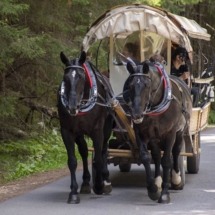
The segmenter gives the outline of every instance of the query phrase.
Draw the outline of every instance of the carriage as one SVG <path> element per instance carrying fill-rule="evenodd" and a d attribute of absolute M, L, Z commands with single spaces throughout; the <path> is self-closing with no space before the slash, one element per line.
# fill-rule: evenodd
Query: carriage
<path fill-rule="evenodd" d="M 192 113 L 189 132 L 184 135 L 184 145 L 180 155 L 179 162 L 182 179 L 182 183 L 185 184 L 185 172 L 187 168 L 188 173 L 198 173 L 199 169 L 200 157 L 201 150 L 200 143 L 200 133 L 207 125 L 210 108 L 210 102 L 213 101 L 213 87 L 211 83 L 213 80 L 213 75 L 214 57 L 212 52 L 211 59 L 207 58 L 204 52 L 201 48 L 202 43 L 207 44 L 210 40 L 210 36 L 205 29 L 193 20 L 190 20 L 184 17 L 173 14 L 159 8 L 140 4 L 135 4 L 131 5 L 125 5 L 113 8 L 107 11 L 95 20 L 90 27 L 83 41 L 83 50 L 87 51 L 94 43 L 99 42 L 97 54 L 98 58 L 102 42 L 104 40 L 108 41 L 108 63 L 109 79 L 115 95 L 109 103 L 117 114 L 116 119 L 117 125 L 113 130 L 116 139 L 109 142 L 108 157 L 109 164 L 112 163 L 116 166 L 119 165 L 120 170 L 124 172 L 129 172 L 132 163 L 140 165 L 140 160 L 137 152 L 138 150 L 132 125 L 128 111 L 128 106 L 125 104 L 122 93 L 124 84 L 129 74 L 123 61 L 120 57 L 124 45 L 128 42 L 132 42 L 138 45 L 138 60 L 141 62 L 156 54 L 163 56 L 163 65 L 168 74 L 170 75 L 172 47 L 175 44 L 182 46 L 186 49 L 189 55 L 192 84 L 197 86 L 201 95 L 197 106 L 192 108 Z M 88 150 L 93 152 L 93 147 Z M 208 75 L 203 75 L 207 72 Z M 211 48 L 207 48 L 207 51 Z"/>
<path fill-rule="evenodd" d="M 129 172 L 132 164 L 143 164 L 146 170 L 148 195 L 152 200 L 156 200 L 160 203 L 170 203 L 169 183 L 170 176 L 172 189 L 182 189 L 185 184 L 185 169 L 190 173 L 198 173 L 200 160 L 200 133 L 207 125 L 210 108 L 210 103 L 214 98 L 214 88 L 211 83 L 213 81 L 214 59 L 213 47 L 204 44 L 210 41 L 210 36 L 205 29 L 192 20 L 168 12 L 159 8 L 140 4 L 132 4 L 119 6 L 107 11 L 94 21 L 88 30 L 83 42 L 82 51 L 79 58 L 69 60 L 62 52 L 60 57 L 65 66 L 64 76 L 59 88 L 58 101 L 58 111 L 62 137 L 67 150 L 69 167 L 71 175 L 71 183 L 68 203 L 79 203 L 80 199 L 75 174 L 77 163 L 74 144 L 76 143 L 83 160 L 83 182 L 79 193 L 91 193 L 90 181 L 91 177 L 88 168 L 88 151 L 93 151 L 92 164 L 93 192 L 99 195 L 107 194 L 112 191 L 107 164 L 119 165 L 120 171 Z M 171 53 L 174 47 L 184 47 L 189 58 L 192 83 L 198 90 L 199 99 L 192 108 L 192 97 L 187 85 L 177 77 L 171 75 Z M 98 60 L 103 57 L 103 70 L 107 62 L 106 74 L 109 79 L 99 72 Z M 97 49 L 96 66 L 89 60 L 91 53 L 90 48 Z M 84 135 L 90 137 L 93 141 L 93 148 L 88 148 Z M 135 51 L 135 59 L 128 55 L 129 50 L 128 46 Z M 151 163 L 155 163 L 155 177 L 152 176 Z M 163 170 L 163 179 L 160 172 L 160 164 Z M 107 60 L 104 60 L 105 51 L 108 55 Z M 116 125 L 112 127 L 113 118 Z M 112 130 L 113 138 L 109 140 Z M 206 57 L 210 50 L 213 51 Z"/>

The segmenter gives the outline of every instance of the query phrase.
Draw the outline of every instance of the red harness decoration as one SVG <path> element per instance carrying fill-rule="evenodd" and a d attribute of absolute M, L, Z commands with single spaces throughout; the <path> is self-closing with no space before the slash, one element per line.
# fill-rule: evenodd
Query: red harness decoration
<path fill-rule="evenodd" d="M 93 86 L 91 77 L 88 69 L 85 63 L 84 62 L 83 66 L 87 76 L 87 79 L 89 83 L 90 87 L 92 87 Z M 78 112 L 77 116 L 78 115 L 79 116 L 87 114 L 87 112 Z"/>
<path fill-rule="evenodd" d="M 91 77 L 90 76 L 89 70 L 88 69 L 85 63 L 84 62 L 83 66 L 85 70 L 87 77 L 88 80 L 89 82 L 91 88 L 93 86 Z"/>
<path fill-rule="evenodd" d="M 158 69 L 160 76 L 161 74 L 161 78 L 163 76 L 164 78 L 163 79 L 164 89 L 168 88 L 167 87 L 167 84 L 166 79 L 163 75 L 163 72 L 162 71 L 160 67 L 156 65 L 154 66 Z M 149 113 L 145 115 L 152 116 L 156 116 L 161 114 L 165 112 L 169 107 L 169 104 L 168 106 L 159 112 Z"/>

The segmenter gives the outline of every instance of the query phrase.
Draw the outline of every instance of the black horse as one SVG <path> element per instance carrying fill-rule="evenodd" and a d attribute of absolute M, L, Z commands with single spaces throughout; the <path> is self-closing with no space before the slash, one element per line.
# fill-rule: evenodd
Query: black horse
<path fill-rule="evenodd" d="M 127 87 L 129 92 L 130 106 L 130 112 L 134 124 L 133 126 L 140 154 L 140 158 L 145 168 L 147 176 L 147 188 L 149 197 L 153 200 L 158 200 L 159 203 L 170 203 L 170 196 L 168 190 L 170 185 L 169 182 L 169 173 L 172 166 L 171 157 L 171 152 L 173 157 L 172 182 L 172 187 L 176 189 L 183 189 L 182 185 L 178 163 L 178 159 L 183 143 L 183 134 L 189 132 L 189 124 L 192 108 L 192 102 L 191 97 L 186 85 L 176 77 L 169 79 L 167 74 L 162 72 L 162 69 L 154 64 L 149 62 L 145 62 L 140 65 L 134 66 L 130 63 L 127 64 L 127 70 L 129 71 L 130 75 L 127 81 Z M 160 193 L 151 172 L 151 157 L 147 149 L 151 149 L 152 153 L 152 157 L 155 163 L 156 171 L 156 176 L 159 176 L 160 172 L 159 168 L 161 163 L 163 170 L 162 192 Z M 161 159 L 160 150 L 165 151 Z"/>
<path fill-rule="evenodd" d="M 65 70 L 62 83 L 59 89 L 58 100 L 58 112 L 60 121 L 61 133 L 68 155 L 68 165 L 71 175 L 71 191 L 68 199 L 68 203 L 80 203 L 80 198 L 78 192 L 78 186 L 75 173 L 77 166 L 77 162 L 75 154 L 75 143 L 76 143 L 83 161 L 83 182 L 81 186 L 80 193 L 90 193 L 91 190 L 89 182 L 91 177 L 88 168 L 88 151 L 87 144 L 84 137 L 86 135 L 92 139 L 95 154 L 93 162 L 93 166 L 96 171 L 93 189 L 94 192 L 99 195 L 105 193 L 110 193 L 112 189 L 111 184 L 109 181 L 109 173 L 107 167 L 107 157 L 106 153 L 107 149 L 107 142 L 111 134 L 113 120 L 109 109 L 106 104 L 112 92 L 110 85 L 108 83 L 108 79 L 99 73 L 95 67 L 90 62 L 86 61 L 86 53 L 82 52 L 79 59 L 70 60 L 61 52 L 60 56 L 62 61 L 65 65 Z"/>

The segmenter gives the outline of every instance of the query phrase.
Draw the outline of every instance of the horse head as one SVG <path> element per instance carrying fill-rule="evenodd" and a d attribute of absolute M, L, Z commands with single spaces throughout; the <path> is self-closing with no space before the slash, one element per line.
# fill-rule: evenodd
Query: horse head
<path fill-rule="evenodd" d="M 84 63 L 86 59 L 86 53 L 82 52 L 80 57 L 79 59 L 75 59 L 70 61 L 64 54 L 62 51 L 60 54 L 61 61 L 64 63 L 65 67 L 63 79 L 61 86 L 61 95 L 63 92 L 64 100 L 64 105 L 68 111 L 72 116 L 76 116 L 79 111 L 84 92 L 84 89 L 86 77 L 85 70 L 83 66 Z"/>
<path fill-rule="evenodd" d="M 129 79 L 129 87 L 130 95 L 131 107 L 130 105 L 131 111 L 131 116 L 133 121 L 138 124 L 142 122 L 144 117 L 144 111 L 147 109 L 149 100 L 150 100 L 151 82 L 150 68 L 148 64 L 146 63 L 141 64 L 143 65 L 133 66 L 129 61 L 127 64 L 127 70 L 128 70 L 130 74 Z"/>

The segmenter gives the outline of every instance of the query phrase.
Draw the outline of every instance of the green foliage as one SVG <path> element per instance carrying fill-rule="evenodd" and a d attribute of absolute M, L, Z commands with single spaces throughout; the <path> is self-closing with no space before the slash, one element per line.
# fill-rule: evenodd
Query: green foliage
<path fill-rule="evenodd" d="M 188 5 L 193 5 L 198 3 L 202 1 L 200 0 L 179 0 L 175 1 L 169 0 L 160 0 L 160 4 L 159 6 L 168 11 L 172 13 L 180 14 L 180 13 L 185 11 L 185 6 Z"/>
<path fill-rule="evenodd" d="M 16 0 L 1 0 L 0 5 L 0 13 L 1 15 L 5 15 L 9 16 L 10 19 L 18 18 L 19 15 L 24 13 L 29 7 L 29 5 L 25 4 L 18 3 L 18 1 Z M 8 20 L 6 17 L 5 21 L 7 22 Z"/>
<path fill-rule="evenodd" d="M 15 96 L 7 96 L 7 97 L 0 95 L 0 117 L 13 116 L 15 108 L 16 103 L 17 101 Z"/>
<path fill-rule="evenodd" d="M 208 123 L 211 124 L 215 124 L 215 110 L 210 110 L 209 118 Z"/>
<path fill-rule="evenodd" d="M 43 136 L 39 136 L 35 134 L 31 139 L 20 140 L 15 142 L 10 141 L 8 142 L 0 142 L 0 160 L 2 161 L 0 165 L 0 182 L 6 182 L 28 176 L 34 173 L 39 172 L 65 167 L 67 163 L 67 155 L 66 150 L 61 137 L 59 134 L 55 135 L 50 133 Z M 76 146 L 76 156 L 78 161 L 82 160 L 81 159 L 80 155 Z M 88 143 L 88 146 L 92 146 L 91 139 L 86 139 Z"/>

